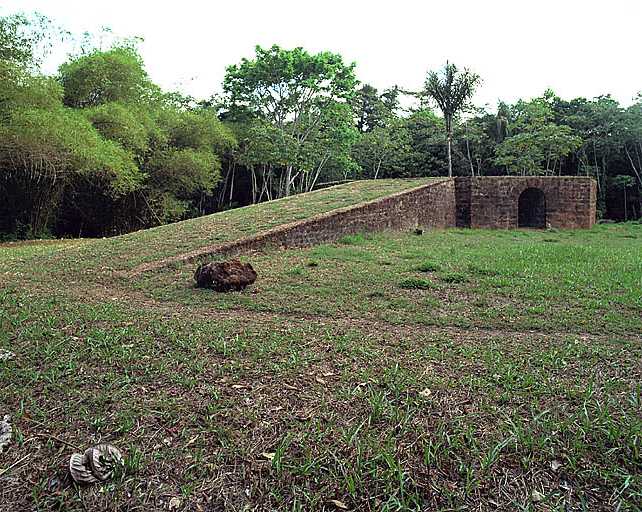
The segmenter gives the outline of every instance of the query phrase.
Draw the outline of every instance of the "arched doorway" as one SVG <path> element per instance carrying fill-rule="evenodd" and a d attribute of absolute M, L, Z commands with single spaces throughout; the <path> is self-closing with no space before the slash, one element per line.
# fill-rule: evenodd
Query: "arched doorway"
<path fill-rule="evenodd" d="M 520 195 L 518 201 L 518 227 L 537 228 L 546 228 L 546 200 L 544 192 L 537 188 L 526 188 Z"/>

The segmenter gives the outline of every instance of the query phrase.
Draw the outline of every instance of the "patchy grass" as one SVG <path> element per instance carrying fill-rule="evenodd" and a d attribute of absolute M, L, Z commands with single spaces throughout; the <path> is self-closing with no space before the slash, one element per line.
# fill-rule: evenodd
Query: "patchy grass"
<path fill-rule="evenodd" d="M 15 510 L 294 510 L 339 510 L 337 502 L 352 510 L 638 510 L 642 499 L 642 296 L 642 225 L 599 226 L 590 231 L 450 231 L 351 237 L 350 241 L 302 250 L 274 251 L 247 255 L 260 274 L 256 285 L 243 292 L 222 295 L 192 288 L 189 265 L 145 275 L 135 282 L 116 281 L 108 270 L 126 265 L 120 242 L 84 241 L 80 250 L 63 244 L 0 247 L 0 348 L 16 353 L 13 359 L 0 363 L 0 415 L 10 412 L 15 428 L 15 442 L 0 457 L 0 509 Z M 114 443 L 126 452 L 126 472 L 107 484 L 79 488 L 70 483 L 65 468 L 71 452 L 98 442 Z M 399 287 L 402 281 L 432 283 L 427 289 Z M 151 248 L 131 257 L 137 261 L 152 257 Z"/>
<path fill-rule="evenodd" d="M 588 231 L 511 231 L 455 230 L 426 232 L 422 237 L 404 234 L 359 235 L 339 242 L 306 249 L 253 254 L 250 258 L 260 277 L 255 289 L 246 293 L 216 297 L 215 301 L 207 291 L 193 292 L 192 287 L 192 266 L 183 266 L 171 272 L 150 273 L 135 285 L 155 298 L 222 309 L 241 308 L 278 313 L 343 317 L 361 317 L 395 323 L 506 329 L 600 333 L 642 333 L 642 225 L 631 224 L 618 226 L 600 226 Z M 382 293 L 376 300 L 370 300 L 373 290 Z M 306 265 L 310 259 L 317 263 L 313 268 Z M 545 243 L 554 235 L 558 243 Z"/>
<path fill-rule="evenodd" d="M 439 264 L 431 261 L 423 261 L 417 268 L 418 271 L 422 272 L 426 272 L 426 273 L 439 271 L 441 268 Z"/>

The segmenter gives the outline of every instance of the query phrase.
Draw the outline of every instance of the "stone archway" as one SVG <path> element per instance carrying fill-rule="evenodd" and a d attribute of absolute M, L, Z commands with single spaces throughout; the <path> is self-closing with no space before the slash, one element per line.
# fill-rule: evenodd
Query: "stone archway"
<path fill-rule="evenodd" d="M 524 190 L 520 195 L 518 201 L 518 227 L 533 228 L 546 228 L 546 198 L 544 193 L 541 189 L 532 187 Z"/>

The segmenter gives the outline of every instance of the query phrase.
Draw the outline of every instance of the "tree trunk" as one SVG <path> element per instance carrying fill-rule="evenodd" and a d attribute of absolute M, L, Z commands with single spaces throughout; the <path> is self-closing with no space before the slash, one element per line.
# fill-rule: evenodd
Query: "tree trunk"
<path fill-rule="evenodd" d="M 290 195 L 291 185 L 292 166 L 288 165 L 286 168 L 285 185 L 285 195 L 286 197 Z"/>
<path fill-rule="evenodd" d="M 257 200 L 257 179 L 255 170 L 254 165 L 250 166 L 251 175 L 252 197 L 252 204 L 256 204 Z"/>
<path fill-rule="evenodd" d="M 452 135 L 450 131 L 449 131 L 447 135 L 447 140 L 448 162 L 448 177 L 452 177 L 453 173 L 452 172 L 452 152 L 451 148 L 452 142 Z"/>
<path fill-rule="evenodd" d="M 465 123 L 466 135 L 466 146 L 468 159 L 470 164 L 471 174 L 474 178 L 475 173 L 474 172 L 474 168 L 470 150 L 469 140 L 467 122 Z"/>
<path fill-rule="evenodd" d="M 382 158 L 380 158 L 378 162 L 374 176 L 375 181 L 378 177 L 380 169 L 382 162 Z"/>
<path fill-rule="evenodd" d="M 232 167 L 232 172 L 230 184 L 229 205 L 231 206 L 233 198 L 234 187 L 235 173 L 236 163 L 234 163 Z"/>

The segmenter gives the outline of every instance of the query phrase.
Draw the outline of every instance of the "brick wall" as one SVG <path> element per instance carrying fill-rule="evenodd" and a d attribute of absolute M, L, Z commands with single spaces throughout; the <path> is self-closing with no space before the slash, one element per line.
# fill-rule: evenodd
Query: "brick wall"
<path fill-rule="evenodd" d="M 455 178 L 455 185 L 456 209 L 456 227 L 471 227 L 471 178 Z"/>
<path fill-rule="evenodd" d="M 425 185 L 372 201 L 332 211 L 278 227 L 238 241 L 204 247 L 179 256 L 143 265 L 133 270 L 131 275 L 168 266 L 173 263 L 199 260 L 215 254 L 232 255 L 269 246 L 300 247 L 334 241 L 348 234 L 388 230 L 409 230 L 419 226 L 429 228 L 465 227 L 480 228 L 518 228 L 519 197 L 528 187 L 540 190 L 544 193 L 546 226 L 557 228 L 589 228 L 595 223 L 596 209 L 596 183 L 593 179 L 580 177 L 478 177 L 474 178 L 437 179 Z"/>
<path fill-rule="evenodd" d="M 129 275 L 136 275 L 146 271 L 162 268 L 178 262 L 192 262 L 215 254 L 232 255 L 269 246 L 294 247 L 303 247 L 337 240 L 343 236 L 357 233 L 390 230 L 410 230 L 419 226 L 429 228 L 443 228 L 455 226 L 455 184 L 453 179 L 441 178 L 416 188 L 400 192 L 390 196 L 344 208 L 338 209 L 303 220 L 283 225 L 247 238 L 232 242 L 200 248 L 196 250 L 182 255 L 143 265 L 133 270 Z"/>
<path fill-rule="evenodd" d="M 520 194 L 529 188 L 540 189 L 545 195 L 546 225 L 553 228 L 590 228 L 596 221 L 596 181 L 590 178 L 580 177 L 479 177 L 477 178 L 456 178 L 457 186 L 458 211 L 470 211 L 470 219 L 467 225 L 473 228 L 518 228 L 518 206 Z M 458 215 L 458 225 L 466 225 L 464 215 Z"/>

